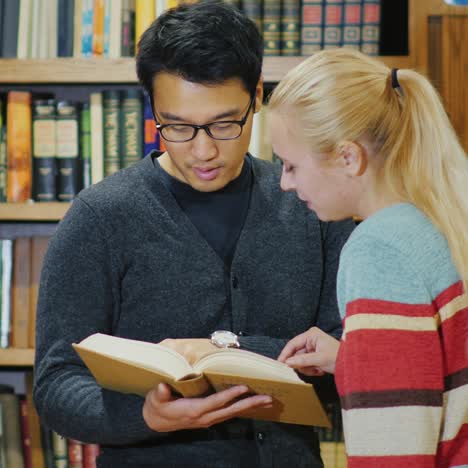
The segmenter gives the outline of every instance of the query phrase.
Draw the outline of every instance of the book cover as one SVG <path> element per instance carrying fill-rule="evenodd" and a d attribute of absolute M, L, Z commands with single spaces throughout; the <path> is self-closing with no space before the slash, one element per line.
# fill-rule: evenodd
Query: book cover
<path fill-rule="evenodd" d="M 81 29 L 81 55 L 84 57 L 88 57 L 92 56 L 93 52 L 93 24 L 94 4 L 93 0 L 82 0 Z"/>
<path fill-rule="evenodd" d="M 122 165 L 123 168 L 130 166 L 141 159 L 143 155 L 143 137 L 142 110 L 141 93 L 136 89 L 129 89 L 122 91 L 121 112 L 121 136 L 120 149 Z M 145 123 L 145 139 L 146 137 L 146 121 Z"/>
<path fill-rule="evenodd" d="M 68 444 L 67 439 L 55 432 L 53 430 L 51 436 L 52 441 L 52 445 L 53 457 L 54 468 L 68 468 Z"/>
<path fill-rule="evenodd" d="M 35 408 L 33 400 L 33 376 L 31 372 L 26 373 L 26 394 L 27 412 L 28 424 L 31 441 L 31 447 L 32 463 L 34 468 L 46 468 L 44 461 L 45 459 L 41 439 L 41 427 L 39 417 Z"/>
<path fill-rule="evenodd" d="M 24 202 L 32 198 L 32 143 L 31 108 L 31 93 L 22 91 L 11 91 L 8 93 L 7 116 L 7 178 L 8 202 Z"/>
<path fill-rule="evenodd" d="M 92 36 L 92 56 L 103 56 L 104 52 L 104 25 L 105 15 L 104 0 L 94 0 L 93 7 L 93 13 Z"/>
<path fill-rule="evenodd" d="M 31 30 L 32 14 L 32 6 L 31 4 L 32 0 L 21 0 L 20 2 L 19 19 L 17 43 L 17 53 L 16 57 L 20 59 L 24 59 L 29 58 L 29 47 Z"/>
<path fill-rule="evenodd" d="M 29 293 L 31 265 L 31 239 L 28 237 L 19 237 L 14 240 L 13 249 L 12 295 L 11 328 L 11 346 L 15 348 L 28 348 L 29 342 L 29 317 L 30 305 L 29 301 L 30 297 Z"/>
<path fill-rule="evenodd" d="M 74 44 L 75 0 L 58 0 L 58 5 L 57 44 L 57 57 L 72 57 L 73 55 Z"/>
<path fill-rule="evenodd" d="M 68 439 L 68 452 L 69 468 L 84 468 L 83 445 L 81 442 L 74 439 Z"/>
<path fill-rule="evenodd" d="M 114 0 L 107 2 L 112 5 L 110 5 L 110 14 L 109 47 L 108 56 L 111 58 L 118 58 L 122 56 L 121 49 L 122 25 L 122 16 L 123 12 L 122 7 L 122 0 Z M 106 12 L 108 7 L 106 3 Z"/>
<path fill-rule="evenodd" d="M 21 423 L 21 428 L 23 447 L 23 451 L 25 468 L 34 468 L 32 464 L 31 441 L 28 423 L 27 416 L 27 404 L 25 399 L 21 397 L 20 401 Z"/>
<path fill-rule="evenodd" d="M 48 100 L 34 100 L 32 104 L 32 122 L 33 140 L 32 145 L 33 167 L 33 200 L 43 202 L 50 202 L 56 200 L 56 177 L 57 173 L 56 164 L 56 125 L 55 102 L 52 98 Z"/>
<path fill-rule="evenodd" d="M 129 57 L 134 55 L 135 49 L 135 0 L 122 0 L 122 13 L 121 36 L 121 53 L 122 57 Z"/>
<path fill-rule="evenodd" d="M 2 38 L 2 47 L 0 55 L 5 58 L 16 58 L 17 54 L 19 17 L 20 7 L 20 2 L 18 1 L 4 0 L 2 16 L 0 20 L 2 24 L 1 32 Z"/>
<path fill-rule="evenodd" d="M 103 131 L 103 114 L 102 93 L 98 92 L 90 94 L 90 108 L 91 130 L 91 165 L 92 185 L 103 179 L 104 175 L 104 154 Z"/>
<path fill-rule="evenodd" d="M 57 197 L 59 201 L 70 202 L 78 192 L 79 137 L 78 116 L 77 105 L 68 101 L 58 101 L 56 110 L 57 126 L 56 133 L 57 169 L 58 173 L 57 184 Z"/>
<path fill-rule="evenodd" d="M 281 19 L 281 56 L 300 56 L 300 50 L 301 4 L 299 0 L 284 0 Z"/>
<path fill-rule="evenodd" d="M 263 29 L 264 51 L 264 56 L 279 56 L 281 51 L 281 0 L 264 0 L 263 9 L 263 19 L 262 23 Z"/>
<path fill-rule="evenodd" d="M 84 444 L 83 447 L 83 462 L 84 468 L 97 468 L 97 462 L 96 460 L 100 452 L 100 448 L 99 445 L 95 444 Z"/>
<path fill-rule="evenodd" d="M 4 112 L 5 108 L 4 103 L 0 96 L 0 202 L 7 202 L 7 146 L 6 139 L 7 131 L 5 123 Z"/>
<path fill-rule="evenodd" d="M 301 55 L 305 56 L 309 56 L 322 49 L 323 43 L 323 28 L 324 16 L 323 18 L 324 10 L 322 0 L 303 0 L 302 5 L 302 17 L 301 50 Z"/>
<path fill-rule="evenodd" d="M 73 57 L 78 58 L 82 57 L 82 33 L 83 23 L 82 19 L 83 5 L 83 0 L 74 0 L 73 25 Z"/>
<path fill-rule="evenodd" d="M 131 393 L 143 396 L 158 384 L 162 382 L 169 384 L 176 393 L 186 397 L 194 397 L 226 389 L 234 385 L 243 384 L 248 386 L 252 393 L 270 395 L 273 399 L 273 408 L 262 408 L 247 412 L 242 417 L 289 423 L 319 426 L 329 426 L 329 421 L 312 385 L 303 382 L 293 370 L 284 364 L 274 360 L 248 351 L 230 348 L 217 350 L 203 357 L 192 366 L 178 353 L 161 345 L 111 336 L 97 333 L 73 346 L 100 386 L 123 393 Z"/>

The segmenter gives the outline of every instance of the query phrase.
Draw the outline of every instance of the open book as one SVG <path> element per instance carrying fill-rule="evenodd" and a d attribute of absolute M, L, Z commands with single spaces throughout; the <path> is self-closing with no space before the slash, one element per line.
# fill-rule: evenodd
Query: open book
<path fill-rule="evenodd" d="M 275 421 L 280 422 L 330 427 L 330 424 L 312 385 L 303 382 L 293 369 L 280 362 L 249 351 L 231 348 L 216 350 L 197 361 L 193 366 L 181 355 L 175 351 L 158 344 L 122 338 L 96 333 L 73 346 L 93 375 L 99 385 L 105 388 L 124 393 L 131 393 L 143 396 L 161 382 L 169 384 L 175 392 L 185 397 L 193 397 L 205 395 L 240 384 L 247 385 L 253 393 L 273 396 L 273 408 L 261 408 L 245 412 L 242 417 Z"/>

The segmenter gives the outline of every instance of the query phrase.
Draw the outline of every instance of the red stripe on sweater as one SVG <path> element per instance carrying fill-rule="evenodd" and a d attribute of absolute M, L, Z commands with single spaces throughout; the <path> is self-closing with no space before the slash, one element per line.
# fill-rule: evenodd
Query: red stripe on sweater
<path fill-rule="evenodd" d="M 462 281 L 458 281 L 443 291 L 435 298 L 433 302 L 437 309 L 441 308 L 447 304 L 455 298 L 463 294 L 464 290 Z"/>
<path fill-rule="evenodd" d="M 443 390 L 443 368 L 439 337 L 437 331 L 425 331 L 377 330 L 367 329 L 354 331 L 346 335 L 346 340 L 340 345 L 339 362 L 339 390 L 345 388 L 347 393 L 403 389 L 428 390 Z"/>
<path fill-rule="evenodd" d="M 346 307 L 346 318 L 350 316 L 363 313 L 368 314 L 375 314 L 396 315 L 416 317 L 433 317 L 436 312 L 432 304 L 409 304 L 391 301 L 372 299 L 357 299 L 348 303 Z"/>
<path fill-rule="evenodd" d="M 407 456 L 360 456 L 348 457 L 348 468 L 400 468 L 398 467 L 407 468 L 434 468 L 435 464 L 435 456 L 429 455 L 409 455 Z"/>
<path fill-rule="evenodd" d="M 441 327 L 441 332 L 442 346 L 444 347 L 446 375 L 452 374 L 465 368 L 468 366 L 468 335 L 467 331 L 468 317 L 468 308 L 464 308 L 456 313 L 454 316 L 442 322 Z"/>
<path fill-rule="evenodd" d="M 439 442 L 437 461 L 437 467 L 442 467 L 440 468 L 455 466 L 468 465 L 468 424 L 464 424 L 457 435 L 456 438 L 448 441 Z"/>

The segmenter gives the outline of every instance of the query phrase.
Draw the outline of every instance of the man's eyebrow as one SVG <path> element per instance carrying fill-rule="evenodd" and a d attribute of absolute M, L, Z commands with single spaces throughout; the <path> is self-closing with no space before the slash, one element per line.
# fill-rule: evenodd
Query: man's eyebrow
<path fill-rule="evenodd" d="M 237 116 L 241 111 L 237 108 L 233 108 L 218 114 L 212 117 L 207 123 L 217 121 L 223 119 L 232 117 Z M 163 111 L 158 114 L 165 119 L 180 122 L 187 122 L 187 120 L 175 114 L 168 112 Z"/>

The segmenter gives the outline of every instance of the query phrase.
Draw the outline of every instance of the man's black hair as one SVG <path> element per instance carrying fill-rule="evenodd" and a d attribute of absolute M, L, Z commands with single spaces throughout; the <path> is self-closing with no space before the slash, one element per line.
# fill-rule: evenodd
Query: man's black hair
<path fill-rule="evenodd" d="M 158 17 L 142 35 L 138 45 L 136 61 L 137 74 L 141 84 L 152 98 L 153 92 L 153 80 L 158 72 L 167 72 L 181 77 L 187 81 L 203 84 L 219 84 L 231 78 L 239 78 L 250 95 L 254 95 L 256 86 L 261 74 L 263 54 L 263 41 L 255 23 L 234 7 L 218 1 L 207 1 L 196 4 L 186 4 L 167 11 Z"/>

